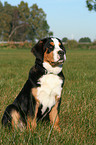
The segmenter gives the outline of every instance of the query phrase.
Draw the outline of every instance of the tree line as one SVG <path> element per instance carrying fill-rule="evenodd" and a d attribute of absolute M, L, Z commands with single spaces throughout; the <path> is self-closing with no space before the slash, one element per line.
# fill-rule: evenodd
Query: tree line
<path fill-rule="evenodd" d="M 0 41 L 21 41 L 30 40 L 34 42 L 36 39 L 40 39 L 44 37 L 50 36 L 54 35 L 52 34 L 54 33 L 49 30 L 50 28 L 48 24 L 46 19 L 46 15 L 42 8 L 38 8 L 37 4 L 34 4 L 30 7 L 28 7 L 28 3 L 26 1 L 26 3 L 22 1 L 20 3 L 18 6 L 13 6 L 5 2 L 4 5 L 3 5 L 0 0 Z"/>
<path fill-rule="evenodd" d="M 53 35 L 53 32 L 50 31 L 50 28 L 46 20 L 46 15 L 42 8 L 38 8 L 37 4 L 34 4 L 30 7 L 28 7 L 28 3 L 26 1 L 26 3 L 22 1 L 20 3 L 18 6 L 12 6 L 6 2 L 5 1 L 4 6 L 0 0 L 0 41 L 21 41 L 30 40 L 34 42 L 36 39 L 40 39 L 44 37 L 51 36 Z M 86 3 L 89 11 L 95 10 L 96 12 L 96 0 L 86 0 Z M 85 40 L 85 38 L 79 41 L 81 41 L 86 42 L 91 41 L 87 39 Z M 66 41 L 66 40 L 67 39 L 63 40 Z"/>
<path fill-rule="evenodd" d="M 92 42 L 90 38 L 88 37 L 84 37 L 80 38 L 78 42 L 81 43 L 91 43 Z M 66 37 L 63 37 L 65 38 L 62 38 L 62 42 L 68 43 L 67 42 L 70 40 Z M 76 41 L 75 39 L 74 41 Z M 71 41 L 72 41 L 72 40 L 71 39 Z"/>

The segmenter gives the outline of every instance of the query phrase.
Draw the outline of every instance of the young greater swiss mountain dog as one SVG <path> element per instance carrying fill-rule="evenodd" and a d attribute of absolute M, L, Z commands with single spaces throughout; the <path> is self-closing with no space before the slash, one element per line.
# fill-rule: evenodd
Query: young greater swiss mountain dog
<path fill-rule="evenodd" d="M 61 100 L 61 93 L 64 82 L 64 76 L 62 72 L 62 68 L 63 64 L 66 59 L 66 55 L 65 54 L 66 52 L 64 47 L 61 42 L 58 38 L 50 37 L 49 38 L 45 38 L 41 40 L 32 48 L 31 52 L 35 55 L 36 59 L 35 64 L 30 70 L 28 79 L 19 94 L 11 105 L 7 106 L 2 119 L 2 123 L 5 127 L 6 126 L 14 128 L 18 128 L 16 127 L 23 128 L 26 124 L 27 128 L 28 128 L 32 130 L 36 128 L 37 122 L 36 124 L 37 119 L 39 119 L 45 116 L 48 115 L 51 123 L 54 124 L 54 128 L 60 131 L 59 122 L 59 112 Z"/>

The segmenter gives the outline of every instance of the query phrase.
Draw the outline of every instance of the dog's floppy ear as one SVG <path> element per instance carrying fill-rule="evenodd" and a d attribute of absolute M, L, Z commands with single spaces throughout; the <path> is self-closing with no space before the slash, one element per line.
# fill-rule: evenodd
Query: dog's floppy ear
<path fill-rule="evenodd" d="M 44 44 L 46 43 L 47 39 L 48 38 L 45 38 L 41 40 L 31 49 L 31 52 L 35 55 L 36 59 L 38 59 L 42 61 L 44 53 Z"/>

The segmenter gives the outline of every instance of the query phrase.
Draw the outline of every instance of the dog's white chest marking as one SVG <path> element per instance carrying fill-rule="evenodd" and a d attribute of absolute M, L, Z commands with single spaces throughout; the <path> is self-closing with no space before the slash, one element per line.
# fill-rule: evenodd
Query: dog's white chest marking
<path fill-rule="evenodd" d="M 42 114 L 46 111 L 47 107 L 48 107 L 50 110 L 52 106 L 55 105 L 56 101 L 55 103 L 55 96 L 58 96 L 58 98 L 61 97 L 61 93 L 62 87 L 61 88 L 62 83 L 62 79 L 58 76 L 54 74 L 48 74 L 44 75 L 40 78 L 38 82 L 41 86 L 37 88 L 37 97 L 40 102 L 40 104 L 44 105 L 43 106 L 42 110 Z"/>

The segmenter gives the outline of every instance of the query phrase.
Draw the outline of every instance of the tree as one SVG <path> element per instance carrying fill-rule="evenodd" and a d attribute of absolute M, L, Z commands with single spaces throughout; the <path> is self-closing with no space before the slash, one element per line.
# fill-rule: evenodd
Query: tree
<path fill-rule="evenodd" d="M 1 38 L 6 41 L 7 39 L 8 41 L 8 37 L 10 32 L 11 24 L 10 26 L 12 19 L 12 9 L 13 9 L 11 5 L 6 2 L 4 3 L 4 7 L 1 7 L 2 11 L 0 11 L 0 24 L 1 34 Z"/>
<path fill-rule="evenodd" d="M 5 1 L 4 6 L 0 1 L 0 40 L 9 41 L 7 40 L 16 41 L 21 41 L 30 40 L 35 41 L 36 39 L 40 39 L 44 37 L 53 35 L 53 32 L 50 32 L 49 29 L 50 28 L 46 20 L 46 15 L 43 10 L 43 9 L 40 8 L 35 4 L 29 8 L 28 5 L 29 4 L 22 1 L 21 1 L 19 5 L 17 6 L 12 6 L 6 2 Z"/>
<path fill-rule="evenodd" d="M 96 0 L 86 0 L 86 3 L 89 11 L 93 11 L 92 10 L 96 11 Z"/>
<path fill-rule="evenodd" d="M 30 10 L 30 16 L 28 22 L 28 23 L 30 27 L 29 32 L 30 30 L 29 35 L 29 39 L 35 39 L 33 38 L 40 39 L 46 36 L 53 35 L 53 33 L 51 32 L 49 32 L 49 25 L 47 23 L 46 19 L 46 15 L 43 10 L 42 8 L 38 8 L 37 4 L 35 4 L 30 8 L 31 12 Z"/>
<path fill-rule="evenodd" d="M 85 38 L 80 38 L 79 42 L 82 43 L 91 43 L 91 39 L 88 37 L 83 37 Z"/>
<path fill-rule="evenodd" d="M 0 20 L 3 18 L 2 16 L 4 9 L 3 10 L 3 5 L 0 0 Z M 2 37 L 3 30 L 2 32 L 2 21 L 0 21 L 0 39 L 0 40 L 4 39 Z"/>
<path fill-rule="evenodd" d="M 10 23 L 11 27 L 10 32 L 8 40 L 14 41 L 15 40 L 16 42 L 17 38 L 20 39 L 18 35 L 18 31 L 16 31 L 22 27 L 19 23 L 20 23 L 20 20 L 19 11 L 17 7 L 15 7 L 13 11 L 11 25 Z M 20 31 L 20 33 L 21 33 L 21 32 Z"/>
<path fill-rule="evenodd" d="M 26 3 L 22 1 L 21 2 L 18 6 L 17 13 L 18 13 L 17 16 L 18 14 L 17 20 L 18 18 L 18 23 L 15 28 L 14 28 L 17 33 L 18 37 L 19 40 L 23 41 L 27 39 L 28 31 L 28 27 L 29 27 L 28 23 L 28 19 L 30 15 L 30 7 L 29 9 L 27 1 Z"/>
<path fill-rule="evenodd" d="M 68 40 L 67 36 L 66 38 L 65 36 L 62 40 L 62 42 L 65 42 L 65 44 Z"/>

